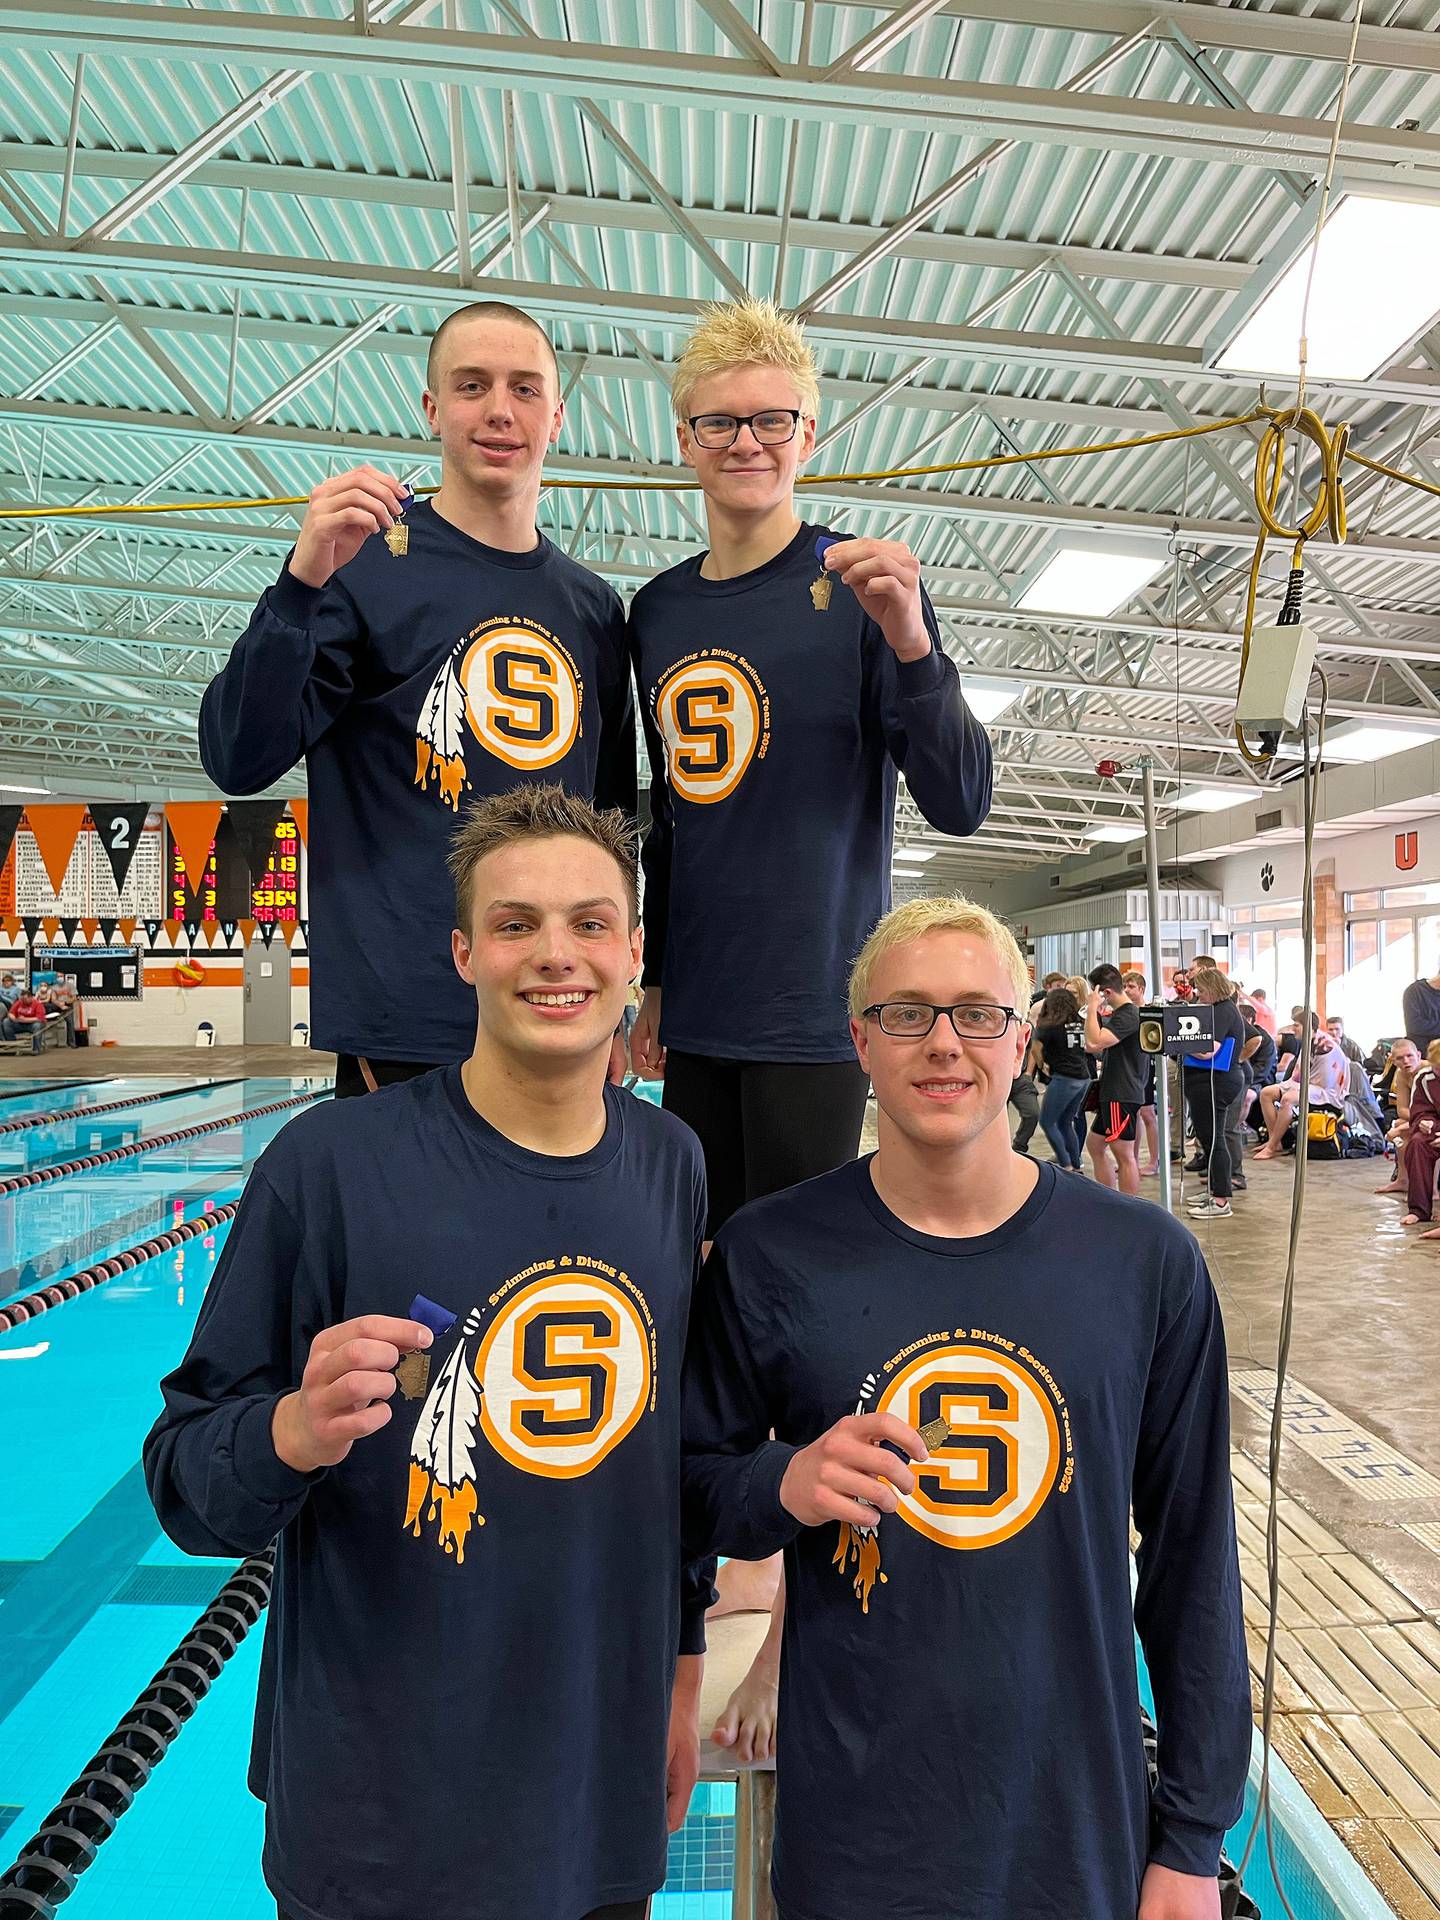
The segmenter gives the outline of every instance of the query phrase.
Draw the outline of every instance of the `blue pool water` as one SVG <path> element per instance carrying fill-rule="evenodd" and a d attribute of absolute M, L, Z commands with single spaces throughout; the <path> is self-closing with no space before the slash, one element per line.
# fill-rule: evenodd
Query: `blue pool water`
<path fill-rule="evenodd" d="M 140 1446 L 159 1408 L 157 1382 L 183 1352 L 227 1229 L 223 1225 L 0 1337 L 0 1454 L 8 1492 L 0 1514 L 0 1867 L 2 1871 L 187 1630 L 234 1563 L 185 1557 L 158 1531 L 139 1472 Z M 28 1293 L 239 1196 L 249 1166 L 297 1109 L 246 1120 L 245 1112 L 297 1095 L 324 1095 L 328 1081 L 250 1078 L 241 1083 L 107 1080 L 86 1086 L 0 1089 L 0 1123 L 64 1108 L 64 1122 L 0 1135 L 0 1178 L 222 1117 L 234 1125 L 0 1199 L 0 1302 Z M 63 1907 L 68 1920 L 144 1914 L 148 1920 L 273 1920 L 274 1908 L 259 1875 L 262 1811 L 243 1784 L 260 1644 L 260 1630 L 249 1635 Z M 1281 1873 L 1298 1920 L 1367 1920 L 1388 1910 L 1366 1901 L 1366 1885 L 1282 1775 Z M 655 1905 L 656 1920 L 728 1920 L 734 1789 L 702 1785 L 671 1854 L 671 1880 Z M 1246 1880 L 1266 1920 L 1282 1915 L 1260 1847 Z M 87 1108 L 170 1087 L 171 1099 L 94 1115 Z M 1230 1844 L 1238 1858 L 1251 1808 Z"/>

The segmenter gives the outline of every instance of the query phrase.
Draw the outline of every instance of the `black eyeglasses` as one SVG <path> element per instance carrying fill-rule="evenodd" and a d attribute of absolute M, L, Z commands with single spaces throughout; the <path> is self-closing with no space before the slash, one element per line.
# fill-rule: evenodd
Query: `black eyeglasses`
<path fill-rule="evenodd" d="M 742 426 L 749 426 L 757 442 L 763 445 L 777 445 L 787 443 L 795 437 L 802 414 L 799 409 L 768 409 L 750 416 L 736 416 L 724 413 L 710 413 L 688 417 L 687 424 L 699 445 L 708 450 L 723 450 L 733 445 Z"/>
<path fill-rule="evenodd" d="M 876 1019 L 882 1032 L 891 1037 L 919 1039 L 930 1033 L 940 1015 L 948 1015 L 954 1031 L 960 1040 L 994 1040 L 1003 1036 L 1012 1022 L 1021 1018 L 1016 1009 L 991 1003 L 969 1002 L 943 1006 L 911 1001 L 876 1003 L 863 1010 L 863 1017 Z"/>

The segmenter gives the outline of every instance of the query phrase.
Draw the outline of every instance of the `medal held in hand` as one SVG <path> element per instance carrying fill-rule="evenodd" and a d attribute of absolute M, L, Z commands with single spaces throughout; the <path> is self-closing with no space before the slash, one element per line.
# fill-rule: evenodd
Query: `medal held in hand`
<path fill-rule="evenodd" d="M 821 561 L 822 572 L 809 588 L 812 603 L 816 611 L 827 611 L 830 605 L 833 589 L 833 577 L 825 571 L 823 565 L 824 555 L 828 548 L 837 543 L 837 536 L 823 534 L 816 537 L 815 544 L 816 557 Z"/>
<path fill-rule="evenodd" d="M 402 1397 L 411 1400 L 422 1399 L 428 1390 L 430 1377 L 430 1350 L 415 1350 L 403 1355 L 393 1371 Z M 442 1337 L 456 1324 L 457 1315 L 418 1293 L 410 1304 L 409 1317 L 432 1330 L 437 1340 Z"/>

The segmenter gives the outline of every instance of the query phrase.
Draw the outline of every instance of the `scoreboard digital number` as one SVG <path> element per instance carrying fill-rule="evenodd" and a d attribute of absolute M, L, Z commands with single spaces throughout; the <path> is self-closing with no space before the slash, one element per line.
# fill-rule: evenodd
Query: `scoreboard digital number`
<path fill-rule="evenodd" d="M 166 830 L 170 845 L 168 897 L 169 901 L 169 917 L 182 922 L 192 920 L 211 922 L 217 921 L 218 888 L 215 841 L 211 841 L 206 858 L 205 868 L 198 884 L 192 884 L 178 848 Z"/>
<path fill-rule="evenodd" d="M 259 922 L 292 922 L 298 919 L 299 891 L 299 842 L 297 826 L 293 820 L 283 817 L 277 824 L 266 870 L 253 887 L 250 917 Z"/>

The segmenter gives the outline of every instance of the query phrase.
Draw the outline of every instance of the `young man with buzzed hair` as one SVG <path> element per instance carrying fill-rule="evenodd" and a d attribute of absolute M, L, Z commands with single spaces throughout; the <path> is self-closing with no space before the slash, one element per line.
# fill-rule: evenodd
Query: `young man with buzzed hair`
<path fill-rule="evenodd" d="M 883 919 L 855 961 L 850 994 L 851 1033 L 875 1089 L 879 1148 L 872 1156 L 745 1207 L 721 1229 L 700 1279 L 685 1373 L 683 1495 L 690 1546 L 749 1556 L 785 1549 L 787 1594 L 772 1879 L 779 1920 L 1220 1920 L 1221 1839 L 1240 1814 L 1252 1731 L 1229 1465 L 1227 1372 L 1220 1310 L 1195 1239 L 1167 1213 L 1012 1153 L 1004 1108 L 1028 1040 L 1028 969 L 1011 933 L 966 899 L 918 899 Z M 1158 1780 L 1147 1783 L 1134 1652 L 1138 1628 L 1158 1709 Z M 1140 1538 L 1133 1603 L 1128 1549 L 1131 1512 Z"/>
<path fill-rule="evenodd" d="M 304 758 L 308 772 L 311 1011 L 314 1044 L 338 1053 L 337 1095 L 356 1094 L 464 1056 L 474 1012 L 444 953 L 449 907 L 444 850 L 461 801 L 530 781 L 559 781 L 567 790 L 634 814 L 637 756 L 621 603 L 613 590 L 536 531 L 545 453 L 557 443 L 565 415 L 554 348 L 535 320 L 505 303 L 481 302 L 449 315 L 431 341 L 423 408 L 441 449 L 441 487 L 421 502 L 401 480 L 365 464 L 315 487 L 293 551 L 201 703 L 200 750 L 205 770 L 223 791 L 248 795 L 271 785 Z"/>
<path fill-rule="evenodd" d="M 550 786 L 523 785 L 475 805 L 455 839 L 453 965 L 471 995 L 473 1034 L 468 1058 L 365 1099 L 314 1109 L 282 1130 L 253 1170 L 183 1362 L 163 1383 L 165 1409 L 144 1448 L 147 1483 L 166 1532 L 188 1553 L 237 1557 L 279 1543 L 248 1783 L 266 1805 L 265 1877 L 285 1920 L 642 1920 L 695 1781 L 707 1567 L 680 1567 L 679 1375 L 706 1204 L 699 1146 L 675 1119 L 605 1083 L 611 1040 L 641 955 L 633 824 Z"/>

